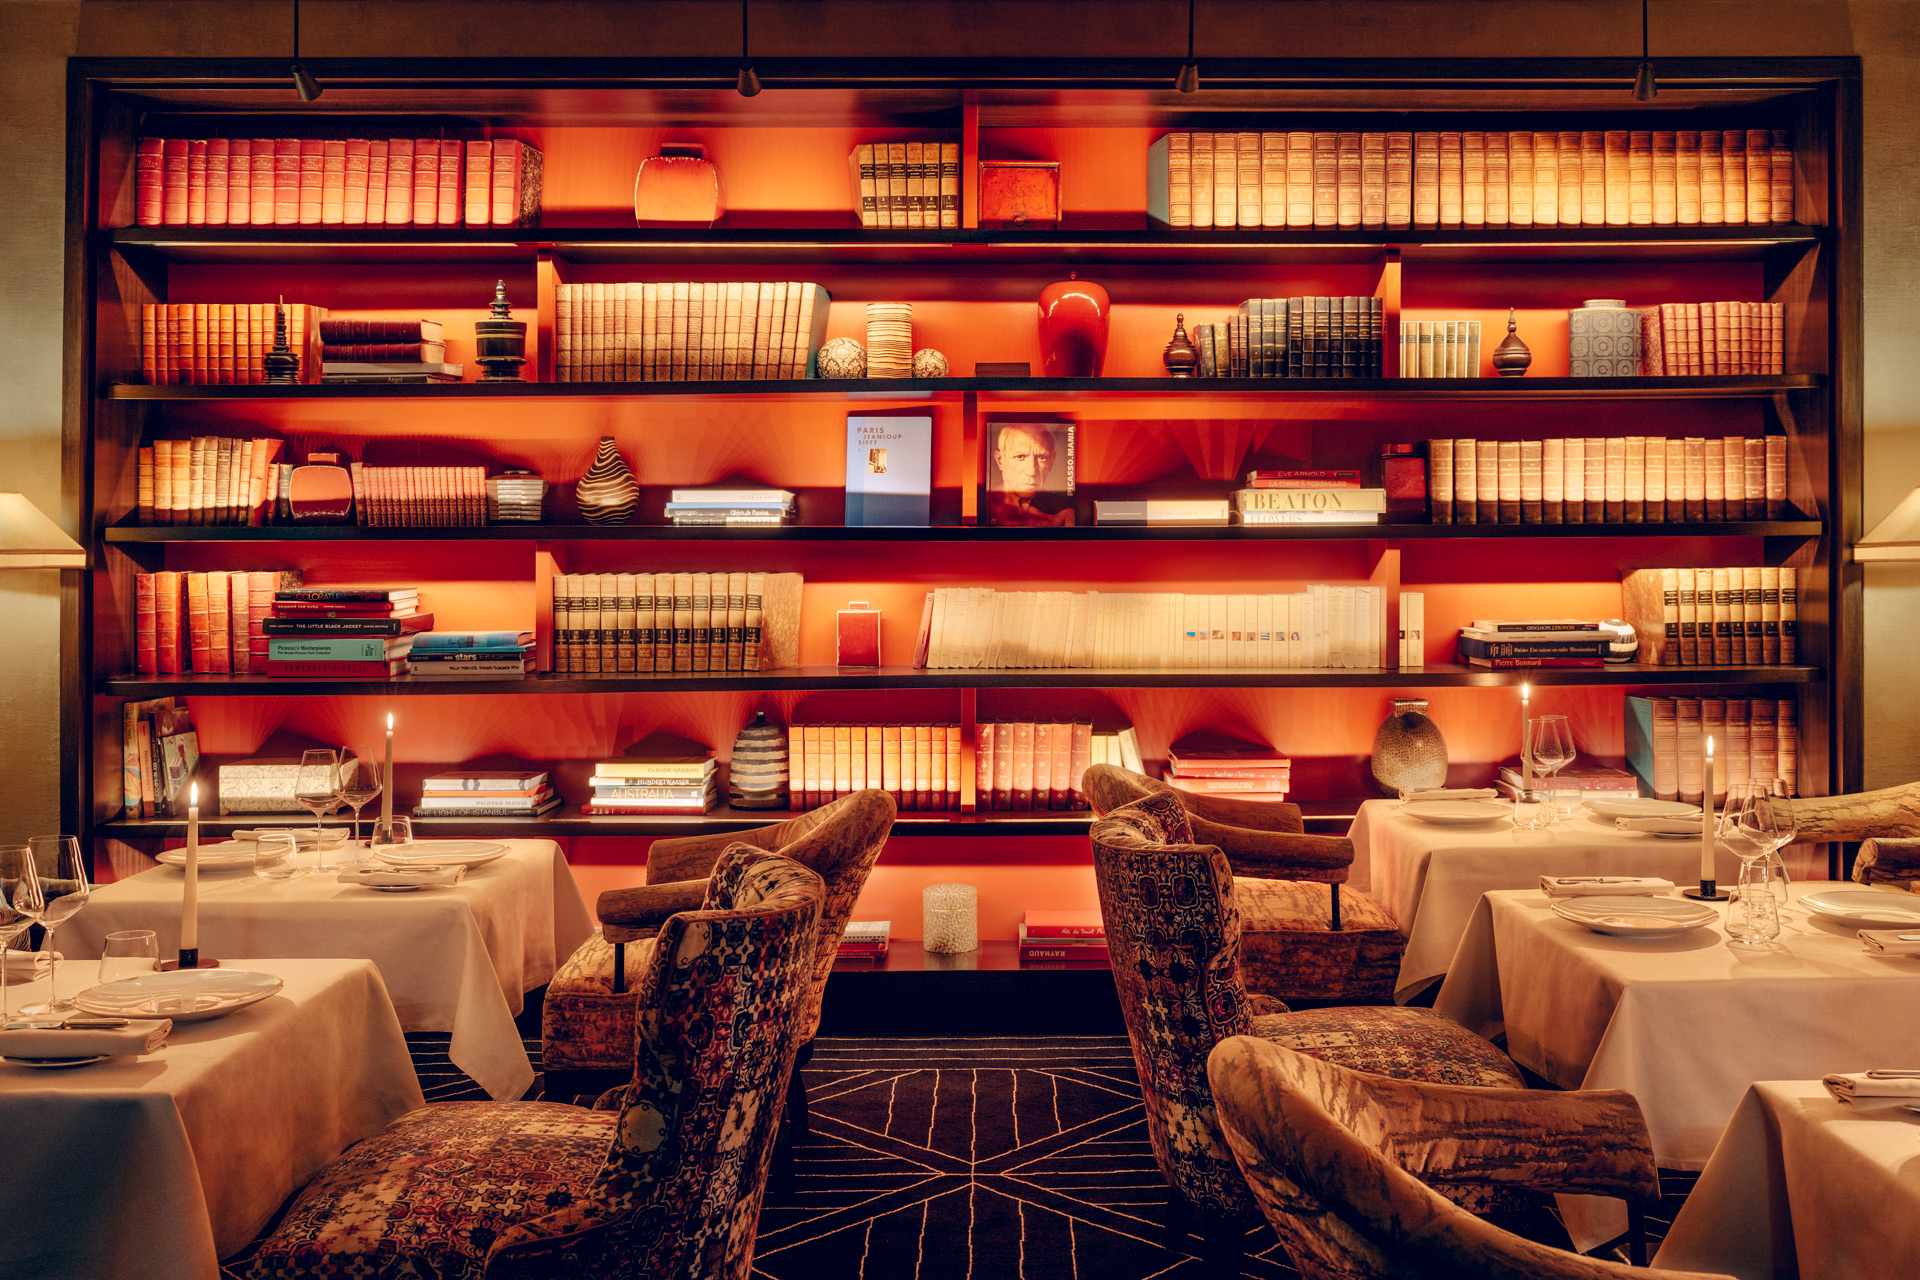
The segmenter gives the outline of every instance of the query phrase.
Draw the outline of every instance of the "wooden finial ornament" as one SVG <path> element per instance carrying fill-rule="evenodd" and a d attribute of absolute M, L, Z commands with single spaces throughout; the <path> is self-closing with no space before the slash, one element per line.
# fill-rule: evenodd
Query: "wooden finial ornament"
<path fill-rule="evenodd" d="M 264 380 L 267 384 L 276 385 L 296 384 L 300 381 L 300 355 L 289 348 L 284 302 L 282 297 L 275 305 L 275 340 L 273 348 L 263 355 Z"/>

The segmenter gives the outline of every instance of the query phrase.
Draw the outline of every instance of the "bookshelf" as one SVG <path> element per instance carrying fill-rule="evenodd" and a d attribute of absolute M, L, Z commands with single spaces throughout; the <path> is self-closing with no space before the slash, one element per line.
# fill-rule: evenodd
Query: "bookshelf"
<path fill-rule="evenodd" d="M 963 723 L 970 804 L 971 725 L 987 718 L 1115 716 L 1135 724 L 1150 763 L 1183 731 L 1217 724 L 1265 734 L 1295 757 L 1296 794 L 1317 829 L 1339 830 L 1366 794 L 1366 747 L 1393 691 L 1430 697 L 1465 781 L 1483 781 L 1518 739 L 1514 686 L 1528 678 L 1597 756 L 1619 755 L 1621 698 L 1634 691 L 1795 698 L 1804 795 L 1860 786 L 1860 586 L 1848 554 L 1860 508 L 1859 69 L 1854 59 L 1691 60 L 1663 68 L 1657 103 L 1630 100 L 1630 63 L 1396 61 L 1389 70 L 1249 59 L 1212 71 L 1201 95 L 1171 93 L 1172 69 L 1090 61 L 791 65 L 786 82 L 749 103 L 730 91 L 732 69 L 697 60 L 630 66 L 533 59 L 487 66 L 353 60 L 329 67 L 322 101 L 299 105 L 278 61 L 75 60 L 70 64 L 66 484 L 96 558 L 66 595 L 63 818 L 98 857 L 110 842 L 147 852 L 183 835 L 179 821 L 120 816 L 120 728 L 127 700 L 181 695 L 194 709 L 210 764 L 295 740 L 370 742 L 376 716 L 403 709 L 401 807 L 427 772 L 505 751 L 554 764 L 567 805 L 537 819 L 435 819 L 436 834 L 549 834 L 585 863 L 637 865 L 649 837 L 761 826 L 763 812 L 644 819 L 581 817 L 583 765 L 661 727 L 726 747 L 756 708 L 812 721 L 932 718 Z M 217 676 L 135 678 L 129 662 L 135 573 L 299 565 L 311 581 L 419 582 L 443 628 L 546 627 L 552 573 L 747 566 L 806 575 L 800 667 L 742 677 L 537 675 L 522 681 L 299 681 Z M 1167 130 L 1542 128 L 1791 127 L 1795 137 L 1794 221 L 1777 225 L 1157 231 L 1145 219 L 1147 144 Z M 1784 435 L 1790 446 L 1789 512 L 1779 520 L 1645 524 L 1006 529 L 982 525 L 984 425 L 997 413 L 1060 415 L 1082 424 L 1084 490 L 1098 497 L 1220 493 L 1249 465 L 1355 466 L 1381 443 L 1457 436 Z M 831 667 L 831 612 L 853 598 L 883 609 L 887 654 L 910 651 L 921 596 L 935 584 L 1034 589 L 1284 591 L 1319 580 L 1428 592 L 1427 663 L 1410 669 L 952 671 Z M 536 228 L 133 227 L 132 154 L 138 136 L 480 136 L 491 128 L 545 149 L 547 204 Z M 936 380 L 560 383 L 552 379 L 557 284 L 642 279 L 816 279 L 835 297 L 829 336 L 862 336 L 866 301 L 913 301 L 916 345 L 944 350 L 956 375 Z M 331 444 L 377 465 L 484 463 L 535 469 L 554 483 L 545 523 L 467 528 L 140 526 L 134 519 L 134 453 L 145 441 L 205 433 L 285 436 L 290 452 Z M 452 360 L 471 364 L 472 326 L 500 277 L 530 332 L 529 382 L 502 386 L 149 386 L 139 383 L 138 311 L 145 302 L 298 299 L 345 311 L 443 317 Z M 1453 628 L 1494 611 L 1617 616 L 1620 571 L 1650 565 L 1793 565 L 1801 577 L 1799 665 L 1492 672 L 1450 662 Z M 1518 316 L 1536 363 L 1523 379 L 1168 380 L 1158 362 L 1175 313 L 1213 320 L 1247 296 L 1380 295 L 1388 316 Z M 1568 378 L 1565 308 L 1623 294 L 1631 303 L 1732 298 L 1786 305 L 1786 374 L 1760 377 Z M 870 914 L 918 919 L 889 864 L 971 868 L 986 894 L 1016 900 L 1086 865 L 1084 813 L 903 813 L 875 886 L 899 900 Z M 892 408 L 935 416 L 933 526 L 868 529 L 841 526 L 845 415 Z M 934 132 L 962 140 L 962 227 L 937 231 L 862 230 L 848 203 L 846 153 L 854 142 Z M 966 377 L 977 361 L 1039 361 L 1032 299 L 1071 269 L 1104 283 L 1115 302 L 1104 378 Z M 629 199 L 637 162 L 677 137 L 703 140 L 727 182 L 728 216 L 711 230 L 634 228 Z M 684 529 L 652 524 L 666 490 L 742 475 L 798 493 L 797 523 L 776 529 Z M 970 175 L 980 159 L 1061 159 L 1065 218 L 1057 230 L 980 229 Z M 637 525 L 573 524 L 570 490 L 601 434 L 614 434 L 642 486 Z"/>

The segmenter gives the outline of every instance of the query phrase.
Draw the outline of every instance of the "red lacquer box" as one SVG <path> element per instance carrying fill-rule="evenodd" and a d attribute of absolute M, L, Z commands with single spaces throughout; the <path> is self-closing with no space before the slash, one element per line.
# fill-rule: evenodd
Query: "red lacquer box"
<path fill-rule="evenodd" d="M 855 601 L 836 613 L 836 664 L 843 666 L 877 667 L 881 665 L 880 631 L 881 611 L 869 608 L 868 603 Z"/>
<path fill-rule="evenodd" d="M 1058 162 L 1000 161 L 982 161 L 979 170 L 979 204 L 978 225 L 982 228 L 1058 228 L 1060 221 L 1060 166 Z"/>

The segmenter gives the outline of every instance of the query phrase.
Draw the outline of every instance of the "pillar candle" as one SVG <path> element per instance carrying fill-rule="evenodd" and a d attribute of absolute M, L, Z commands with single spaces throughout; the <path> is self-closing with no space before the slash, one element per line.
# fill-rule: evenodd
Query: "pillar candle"
<path fill-rule="evenodd" d="M 392 810 L 394 779 L 394 755 L 393 714 L 389 713 L 387 719 L 384 765 L 382 779 L 381 819 L 384 824 L 390 825 L 392 817 Z"/>
<path fill-rule="evenodd" d="M 1532 787 L 1532 766 L 1528 719 L 1530 695 L 1530 684 L 1523 682 L 1522 689 L 1522 788 L 1524 793 L 1530 794 Z"/>
<path fill-rule="evenodd" d="M 187 951 L 197 950 L 198 825 L 197 782 L 190 783 L 187 830 L 187 840 L 184 866 L 185 884 L 183 895 L 183 914 L 180 939 L 180 950 Z"/>
<path fill-rule="evenodd" d="M 1714 745 L 1713 738 L 1709 735 L 1706 739 L 1703 776 L 1705 780 L 1702 799 L 1703 825 L 1700 876 L 1703 885 L 1714 882 L 1716 878 L 1713 781 L 1714 771 L 1713 759 Z"/>

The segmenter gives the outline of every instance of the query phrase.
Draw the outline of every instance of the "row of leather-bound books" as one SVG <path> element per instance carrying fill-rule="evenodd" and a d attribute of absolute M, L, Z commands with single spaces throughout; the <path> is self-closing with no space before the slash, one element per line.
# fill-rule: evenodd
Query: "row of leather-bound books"
<path fill-rule="evenodd" d="M 797 639 L 801 578 L 799 574 L 748 572 L 556 574 L 552 581 L 552 644 L 554 673 L 594 676 L 658 673 L 711 674 L 750 673 L 793 664 Z"/>
<path fill-rule="evenodd" d="M 1642 783 L 1643 791 L 1657 798 L 1700 804 L 1707 789 L 1705 739 L 1714 741 L 1712 791 L 1715 804 L 1723 803 L 1731 791 L 1748 788 L 1791 797 L 1797 794 L 1797 706 L 1793 699 L 1629 696 L 1625 701 L 1625 731 L 1628 766 Z"/>
<path fill-rule="evenodd" d="M 1797 663 L 1798 575 L 1794 567 L 1735 566 L 1706 568 L 1651 568 L 1634 570 L 1623 576 L 1623 613 L 1640 638 L 1639 662 L 1660 666 L 1791 665 Z"/>
<path fill-rule="evenodd" d="M 557 291 L 555 374 L 561 382 L 747 380 L 814 378 L 817 353 L 825 337 L 831 295 L 812 282 L 704 282 L 563 283 Z"/>
<path fill-rule="evenodd" d="M 1492 524 L 1672 523 L 1777 520 L 1787 515 L 1787 439 L 1783 437 L 1624 437 L 1486 441 L 1439 438 L 1428 442 L 1430 516 L 1433 523 Z"/>

